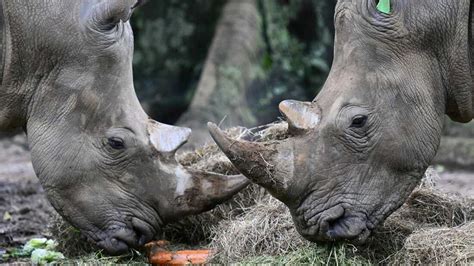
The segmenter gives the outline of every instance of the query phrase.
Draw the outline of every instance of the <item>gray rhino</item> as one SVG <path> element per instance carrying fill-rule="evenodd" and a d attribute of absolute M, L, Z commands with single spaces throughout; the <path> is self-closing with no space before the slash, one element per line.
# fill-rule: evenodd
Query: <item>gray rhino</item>
<path fill-rule="evenodd" d="M 175 152 L 189 137 L 190 129 L 167 125 L 151 120 L 141 107 L 134 91 L 132 71 L 133 35 L 128 19 L 140 2 L 136 0 L 9 0 L 0 2 L 1 48 L 0 131 L 23 126 L 27 134 L 34 169 L 52 204 L 59 213 L 107 252 L 111 254 L 125 253 L 130 247 L 137 247 L 150 240 L 163 225 L 189 215 L 204 211 L 227 199 L 247 185 L 247 179 L 242 176 L 226 176 L 184 168 L 175 160 Z"/>
<path fill-rule="evenodd" d="M 390 10 L 383 12 L 377 8 L 378 0 L 338 0 L 335 16 L 335 57 L 328 79 L 318 96 L 311 102 L 285 101 L 280 104 L 280 111 L 289 123 L 288 132 L 290 136 L 286 140 L 260 143 L 232 140 L 211 123 L 210 130 L 216 142 L 240 171 L 288 206 L 297 229 L 302 236 L 312 241 L 350 240 L 357 243 L 363 243 L 377 225 L 401 205 L 419 182 L 438 149 L 445 114 L 457 122 L 470 122 L 474 116 L 473 51 L 473 2 L 466 0 L 391 0 Z"/>

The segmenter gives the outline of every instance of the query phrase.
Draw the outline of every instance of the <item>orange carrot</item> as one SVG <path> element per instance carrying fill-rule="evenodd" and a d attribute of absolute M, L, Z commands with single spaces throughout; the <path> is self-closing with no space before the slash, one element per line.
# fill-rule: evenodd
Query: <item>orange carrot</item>
<path fill-rule="evenodd" d="M 191 250 L 173 251 L 169 251 L 164 248 L 170 243 L 162 240 L 160 241 L 151 242 L 145 245 L 148 251 L 149 262 L 154 265 L 181 265 L 198 264 L 202 264 L 206 263 L 210 256 L 212 251 L 210 250 Z"/>
<path fill-rule="evenodd" d="M 175 252 L 167 251 L 160 251 L 150 256 L 149 261 L 151 264 L 158 265 L 179 265 L 198 264 L 202 264 L 206 263 L 210 255 L 211 251 L 209 250 L 185 250 L 181 251 L 173 251 Z"/>

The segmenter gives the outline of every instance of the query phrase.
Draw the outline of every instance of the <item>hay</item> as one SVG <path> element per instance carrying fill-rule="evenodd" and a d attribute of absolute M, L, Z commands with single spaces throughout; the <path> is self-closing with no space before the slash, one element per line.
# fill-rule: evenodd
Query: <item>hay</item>
<path fill-rule="evenodd" d="M 189 216 L 178 222 L 165 226 L 160 235 L 159 239 L 165 239 L 175 243 L 186 244 L 190 246 L 204 246 L 209 244 L 212 238 L 216 226 L 218 226 L 221 221 L 230 221 L 246 212 L 249 207 L 254 206 L 268 197 L 266 191 L 256 185 L 250 185 L 229 201 L 216 207 L 212 210 L 202 214 L 194 216 Z"/>
<path fill-rule="evenodd" d="M 436 230 L 443 228 L 449 230 L 456 231 L 458 227 L 474 221 L 474 201 L 444 194 L 431 187 L 421 186 L 413 192 L 409 198 L 403 206 L 389 217 L 380 228 L 376 230 L 365 247 L 361 248 L 361 254 L 365 257 L 377 262 L 385 262 L 389 261 L 393 263 L 398 262 L 414 261 L 418 255 L 414 250 L 411 254 L 406 253 L 407 241 L 412 238 L 417 236 L 419 232 L 426 231 L 429 227 L 433 234 L 436 234 Z M 419 247 L 420 255 L 428 244 L 429 239 L 417 238 L 417 243 Z M 430 261 L 436 261 L 437 257 L 431 257 Z M 471 243 L 471 249 L 474 249 L 474 245 Z"/>
<path fill-rule="evenodd" d="M 204 145 L 204 146 L 193 151 L 190 151 L 183 153 L 177 155 L 177 159 L 183 166 L 190 167 L 194 169 L 209 171 L 224 174 L 239 174 L 239 172 L 219 149 L 215 143 Z M 279 122 L 259 127 L 248 129 L 240 127 L 232 128 L 226 131 L 227 134 L 233 138 L 259 142 L 261 141 L 274 140 L 281 140 L 288 137 L 287 130 L 288 125 L 284 122 Z"/>
<path fill-rule="evenodd" d="M 231 200 L 209 212 L 187 218 L 178 223 L 166 226 L 158 239 L 166 239 L 172 241 L 176 248 L 212 248 L 217 251 L 212 261 L 219 263 L 242 262 L 248 263 L 287 264 L 356 264 L 379 263 L 388 264 L 435 263 L 439 264 L 468 263 L 474 262 L 474 200 L 443 194 L 434 187 L 436 175 L 435 171 L 429 170 L 421 184 L 411 195 L 405 204 L 384 222 L 369 239 L 367 245 L 356 247 L 350 244 L 320 245 L 305 241 L 295 230 L 291 216 L 287 208 L 256 185 L 249 186 Z M 179 155 L 180 162 L 186 166 L 226 174 L 234 174 L 238 172 L 215 145 L 208 145 L 195 151 Z M 283 139 L 287 137 L 286 123 L 278 123 L 250 130 L 239 128 L 227 132 L 235 138 L 257 141 Z M 59 235 L 60 243 L 63 236 Z"/>
<path fill-rule="evenodd" d="M 293 222 L 288 210 L 284 205 L 272 197 L 267 196 L 253 206 L 246 209 L 243 214 L 231 220 L 224 220 L 212 229 L 211 248 L 217 251 L 215 258 L 216 262 L 225 263 L 229 263 L 239 261 L 245 258 L 265 255 L 270 256 L 282 255 L 306 247 L 311 246 L 309 242 L 304 240 L 296 231 L 293 225 Z"/>
<path fill-rule="evenodd" d="M 474 262 L 474 222 L 470 222 L 462 226 L 449 228 L 447 227 L 437 228 L 421 229 L 408 237 L 402 250 L 396 257 L 401 262 L 413 264 L 426 264 L 430 263 L 443 264 L 466 264 L 470 262 Z"/>
<path fill-rule="evenodd" d="M 420 188 L 414 192 L 406 204 L 386 220 L 384 224 L 373 235 L 365 246 L 355 248 L 351 245 L 345 244 L 341 248 L 345 249 L 345 253 L 353 257 L 360 257 L 375 263 L 414 263 L 441 262 L 445 263 L 474 261 L 474 237 L 473 212 L 474 202 L 456 199 L 427 188 Z M 260 256 L 277 256 L 288 255 L 296 251 L 311 248 L 315 250 L 320 254 L 325 250 L 331 249 L 330 245 L 319 245 L 307 242 L 295 231 L 290 214 L 284 205 L 268 195 L 255 205 L 249 208 L 241 215 L 231 220 L 221 221 L 218 226 L 213 227 L 213 234 L 210 246 L 218 251 L 214 261 L 222 263 L 236 262 L 249 257 Z M 439 210 L 438 214 L 433 216 Z"/>
<path fill-rule="evenodd" d="M 48 231 L 52 238 L 57 240 L 58 245 L 56 249 L 64 254 L 68 258 L 84 256 L 93 252 L 97 249 L 93 244 L 89 242 L 85 236 L 81 234 L 79 230 L 75 228 L 63 219 L 60 215 L 56 213 L 51 219 L 50 223 L 48 227 Z"/>

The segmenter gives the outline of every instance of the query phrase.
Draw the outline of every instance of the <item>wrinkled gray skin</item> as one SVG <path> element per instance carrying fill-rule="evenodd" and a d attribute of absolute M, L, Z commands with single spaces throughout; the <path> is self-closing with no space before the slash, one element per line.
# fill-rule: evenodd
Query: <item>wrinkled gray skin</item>
<path fill-rule="evenodd" d="M 242 173 L 265 188 L 290 208 L 298 232 L 310 241 L 326 241 L 349 240 L 358 243 L 364 242 L 372 230 L 403 203 L 419 181 L 436 153 L 440 140 L 443 117 L 447 113 L 454 121 L 467 122 L 473 118 L 473 87 L 470 56 L 472 49 L 470 12 L 472 8 L 468 0 L 392 0 L 392 13 L 388 15 L 377 12 L 375 0 L 340 0 L 337 5 L 335 17 L 336 38 L 334 63 L 325 86 L 313 102 L 283 101 L 279 108 L 288 121 L 290 137 L 286 140 L 261 144 L 228 139 L 215 125 L 209 124 L 211 133 L 218 144 Z"/>
<path fill-rule="evenodd" d="M 153 237 L 163 224 L 175 221 L 187 215 L 202 212 L 229 198 L 249 182 L 242 176 L 225 176 L 186 169 L 175 161 L 175 152 L 189 137 L 190 129 L 169 126 L 150 120 L 141 107 L 134 91 L 132 73 L 133 35 L 128 20 L 138 1 L 132 0 L 57 0 L 45 1 L 9 0 L 4 2 L 3 77 L 0 93 L 0 129 L 5 130 L 17 127 L 25 128 L 32 154 L 33 166 L 52 204 L 58 212 L 107 252 L 111 254 L 125 253 L 129 248 L 142 245 Z"/>

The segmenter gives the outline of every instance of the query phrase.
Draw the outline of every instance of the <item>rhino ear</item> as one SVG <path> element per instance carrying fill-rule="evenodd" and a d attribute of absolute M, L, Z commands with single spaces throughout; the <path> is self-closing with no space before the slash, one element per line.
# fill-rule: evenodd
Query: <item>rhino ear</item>
<path fill-rule="evenodd" d="M 448 94 L 445 113 L 454 121 L 464 123 L 471 122 L 474 118 L 474 81 L 471 77 L 470 69 L 473 69 L 468 64 L 469 57 L 466 56 L 458 60 L 458 65 L 465 67 L 453 68 L 449 83 Z"/>
<path fill-rule="evenodd" d="M 316 127 L 320 120 L 320 113 L 314 103 L 308 102 L 304 102 L 292 100 L 285 100 L 279 104 L 280 111 L 287 121 L 288 123 L 290 133 L 296 134 L 303 133 Z"/>
<path fill-rule="evenodd" d="M 157 151 L 163 153 L 173 153 L 181 147 L 189 138 L 191 133 L 191 129 L 182 127 L 178 127 L 160 123 L 153 120 L 149 120 L 148 125 L 148 130 L 150 141 Z"/>
<path fill-rule="evenodd" d="M 108 29 L 112 28 L 117 25 L 120 21 L 127 22 L 130 18 L 134 10 L 138 7 L 144 4 L 148 0 L 104 0 L 94 6 L 91 19 L 100 29 Z"/>
<path fill-rule="evenodd" d="M 474 119 L 474 94 L 460 97 L 453 97 L 456 99 L 448 99 L 446 110 L 446 114 L 454 121 L 461 123 L 468 123 Z"/>

